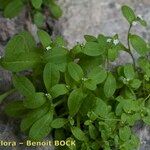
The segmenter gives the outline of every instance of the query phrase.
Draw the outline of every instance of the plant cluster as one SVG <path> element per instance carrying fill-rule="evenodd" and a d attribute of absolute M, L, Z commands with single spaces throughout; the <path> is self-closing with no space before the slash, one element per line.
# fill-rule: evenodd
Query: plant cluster
<path fill-rule="evenodd" d="M 43 24 L 45 20 L 45 18 L 43 14 L 46 11 L 44 10 L 48 10 L 50 11 L 50 15 L 54 18 L 57 19 L 62 15 L 62 11 L 60 7 L 57 4 L 55 0 L 0 0 L 0 10 L 3 10 L 3 13 L 6 18 L 10 18 L 10 19 L 16 16 L 22 11 L 25 6 L 27 10 L 27 14 L 30 19 L 39 27 L 43 26 Z"/>
<path fill-rule="evenodd" d="M 142 25 L 146 26 L 146 23 L 141 16 L 136 16 L 132 9 L 127 6 L 122 6 L 122 13 L 129 23 L 129 29 L 127 35 L 127 39 L 128 45 L 126 46 L 120 41 L 118 35 L 111 36 L 106 36 L 101 34 L 96 37 L 89 35 L 84 35 L 86 42 L 83 44 L 77 44 L 72 49 L 68 50 L 66 43 L 61 37 L 57 37 L 54 41 L 44 30 L 39 30 L 38 34 L 41 44 L 37 45 L 31 35 L 27 32 L 23 32 L 13 37 L 8 43 L 5 49 L 5 53 L 4 57 L 0 59 L 0 63 L 2 67 L 12 72 L 13 76 L 13 85 L 15 89 L 1 95 L 1 102 L 8 95 L 16 90 L 23 95 L 22 99 L 13 101 L 5 107 L 5 111 L 9 116 L 19 118 L 21 121 L 20 127 L 22 132 L 26 133 L 33 140 L 41 140 L 50 133 L 52 134 L 54 139 L 76 139 L 76 147 L 60 147 L 60 149 L 67 150 L 115 150 L 134 150 L 139 146 L 140 142 L 137 136 L 133 133 L 132 128 L 138 120 L 150 125 L 150 107 L 149 103 L 150 93 L 150 61 L 147 59 L 150 51 L 149 43 L 137 35 L 131 33 L 132 26 L 139 22 Z M 118 57 L 118 53 L 122 50 L 130 54 L 134 62 L 126 64 L 109 69 L 109 63 L 114 61 Z M 132 53 L 133 48 L 139 54 L 139 58 L 135 59 Z"/>

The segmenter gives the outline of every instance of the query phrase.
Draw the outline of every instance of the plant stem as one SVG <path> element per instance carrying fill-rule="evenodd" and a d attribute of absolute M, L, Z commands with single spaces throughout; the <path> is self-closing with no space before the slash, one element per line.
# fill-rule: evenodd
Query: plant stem
<path fill-rule="evenodd" d="M 148 100 L 150 97 L 150 93 L 144 100 L 144 102 Z"/>
<path fill-rule="evenodd" d="M 128 51 L 129 50 L 128 52 L 130 55 L 133 61 L 134 70 L 135 68 L 136 70 L 136 65 L 134 57 L 131 51 L 130 42 L 129 38 L 131 29 L 132 28 L 132 24 L 131 24 L 128 31 L 127 38 Z"/>
<path fill-rule="evenodd" d="M 81 128 L 80 127 L 80 117 L 78 113 L 77 118 L 77 127 Z"/>
<path fill-rule="evenodd" d="M 0 103 L 8 96 L 14 92 L 15 90 L 16 89 L 12 89 L 8 91 L 1 95 L 0 96 Z"/>
<path fill-rule="evenodd" d="M 64 100 L 60 101 L 59 101 L 52 105 L 55 107 L 65 102 Z"/>
<path fill-rule="evenodd" d="M 117 121 L 121 121 L 121 119 L 105 119 L 100 117 L 98 118 L 105 121 L 106 120 L 112 120 Z"/>

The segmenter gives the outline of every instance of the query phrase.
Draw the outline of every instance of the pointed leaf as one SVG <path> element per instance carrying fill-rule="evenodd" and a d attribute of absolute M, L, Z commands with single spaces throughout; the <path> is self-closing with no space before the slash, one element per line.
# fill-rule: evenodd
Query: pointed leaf
<path fill-rule="evenodd" d="M 41 7 L 42 3 L 42 0 L 31 0 L 31 2 L 33 6 L 33 7 L 37 9 Z"/>
<path fill-rule="evenodd" d="M 114 76 L 110 73 L 109 73 L 105 82 L 104 86 L 104 90 L 105 96 L 109 98 L 109 97 L 113 96 L 114 92 L 115 94 L 116 88 L 116 80 Z"/>
<path fill-rule="evenodd" d="M 69 91 L 68 90 L 65 84 L 56 84 L 56 85 L 52 87 L 50 91 L 52 92 L 50 92 L 53 98 L 57 98 L 57 97 L 65 94 Z"/>
<path fill-rule="evenodd" d="M 104 53 L 104 49 L 101 49 L 100 45 L 98 43 L 94 42 L 87 42 L 85 45 L 83 53 L 89 56 L 98 56 Z"/>
<path fill-rule="evenodd" d="M 83 78 L 83 71 L 81 67 L 77 64 L 73 62 L 70 62 L 68 65 L 68 72 L 71 77 L 76 81 L 78 82 L 79 81 Z"/>
<path fill-rule="evenodd" d="M 18 91 L 25 96 L 32 96 L 35 92 L 35 88 L 31 81 L 26 77 L 22 76 L 18 76 L 14 75 L 13 78 L 13 84 Z"/>
<path fill-rule="evenodd" d="M 24 5 L 23 4 L 21 0 L 14 0 L 9 3 L 8 4 L 5 8 L 4 11 L 4 15 L 6 18 L 10 18 L 10 19 L 16 16 L 20 13 L 23 8 Z"/>
<path fill-rule="evenodd" d="M 49 93 L 50 91 L 50 89 L 59 82 L 60 76 L 60 74 L 58 70 L 56 65 L 51 63 L 47 63 L 44 69 L 43 76 L 44 81 L 45 85 L 46 88 Z"/>
<path fill-rule="evenodd" d="M 67 119 L 63 118 L 56 118 L 58 119 L 53 120 L 51 124 L 51 127 L 54 128 L 61 128 L 67 123 Z"/>
<path fill-rule="evenodd" d="M 51 42 L 51 38 L 49 34 L 43 30 L 39 30 L 38 33 L 39 40 L 40 40 L 44 48 L 46 48 L 51 45 L 52 41 Z"/>
<path fill-rule="evenodd" d="M 83 93 L 81 89 L 76 89 L 72 91 L 69 96 L 68 101 L 69 114 L 72 116 L 73 116 L 78 112 L 81 105 L 83 101 Z"/>
<path fill-rule="evenodd" d="M 136 19 L 136 17 L 134 11 L 129 7 L 125 5 L 123 6 L 122 7 L 122 12 L 124 16 L 130 24 Z"/>
<path fill-rule="evenodd" d="M 50 111 L 41 118 L 34 123 L 29 132 L 29 137 L 33 140 L 41 140 L 49 134 L 51 130 L 50 124 L 51 124 L 53 117 L 53 113 L 54 112 Z"/>
<path fill-rule="evenodd" d="M 47 106 L 42 106 L 44 107 L 41 107 L 37 109 L 33 110 L 27 114 L 25 118 L 22 119 L 20 127 L 21 129 L 21 131 L 25 131 L 29 129 L 36 121 L 47 113 L 49 109 Z"/>
<path fill-rule="evenodd" d="M 87 138 L 84 133 L 80 128 L 76 127 L 72 127 L 71 129 L 72 133 L 74 136 L 76 138 L 80 141 L 85 141 L 86 143 L 87 139 Z"/>
<path fill-rule="evenodd" d="M 147 54 L 149 51 L 148 47 L 147 49 L 147 44 L 140 36 L 136 35 L 131 35 L 130 37 L 130 41 L 133 47 L 139 54 L 143 56 Z"/>
<path fill-rule="evenodd" d="M 44 93 L 40 92 L 36 93 L 34 95 L 34 92 L 32 96 L 28 96 L 23 102 L 24 106 L 27 108 L 33 109 L 38 108 L 43 105 L 46 101 L 46 97 Z"/>
<path fill-rule="evenodd" d="M 130 80 L 134 79 L 135 75 L 135 72 L 132 64 L 127 64 L 129 65 L 124 66 L 124 73 L 126 78 Z"/>

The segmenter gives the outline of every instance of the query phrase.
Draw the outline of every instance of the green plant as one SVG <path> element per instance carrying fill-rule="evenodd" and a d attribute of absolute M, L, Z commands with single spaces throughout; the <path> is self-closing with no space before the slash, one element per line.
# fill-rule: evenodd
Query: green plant
<path fill-rule="evenodd" d="M 27 17 L 28 15 L 29 19 L 33 20 L 34 23 L 39 27 L 43 26 L 43 25 L 45 18 L 43 14 L 46 10 L 49 10 L 50 13 L 48 14 L 50 15 L 54 18 L 57 19 L 62 15 L 62 11 L 60 7 L 59 7 L 55 1 L 56 0 L 0 0 L 0 9 L 3 10 L 3 13 L 6 18 L 12 18 L 16 16 L 22 11 L 25 6 L 27 11 Z"/>
<path fill-rule="evenodd" d="M 105 36 L 101 34 L 96 37 L 89 35 L 85 35 L 86 44 L 77 44 L 70 50 L 67 49 L 65 41 L 60 36 L 52 41 L 51 37 L 45 32 L 39 29 L 38 34 L 41 44 L 37 46 L 31 35 L 27 32 L 23 32 L 13 37 L 6 46 L 5 55 L 0 61 L 1 66 L 13 73 L 13 85 L 16 90 L 23 95 L 23 99 L 11 102 L 6 106 L 5 111 L 9 116 L 21 118 L 21 123 L 20 127 L 22 131 L 29 135 L 29 138 L 33 140 L 41 140 L 50 133 L 52 134 L 54 139 L 69 139 L 71 138 L 76 140 L 76 147 L 63 147 L 63 149 L 80 150 L 98 150 L 102 149 L 107 150 L 134 150 L 140 145 L 139 140 L 132 130 L 132 128 L 138 120 L 150 125 L 150 107 L 149 103 L 150 93 L 150 62 L 147 57 L 150 51 L 149 43 L 144 40 L 139 36 L 131 33 L 131 28 L 137 21 L 146 27 L 146 22 L 139 16 L 135 15 L 132 9 L 127 6 L 123 6 L 122 11 L 124 16 L 128 21 L 130 26 L 127 35 L 128 44 L 126 48 L 118 39 L 118 35 L 111 36 Z M 110 69 L 109 64 L 117 58 L 120 50 L 125 51 L 130 54 L 133 60 L 133 64 L 125 64 L 120 66 L 116 66 Z M 139 55 L 138 59 L 133 58 L 132 47 Z M 1 102 L 10 92 L 2 95 Z"/>

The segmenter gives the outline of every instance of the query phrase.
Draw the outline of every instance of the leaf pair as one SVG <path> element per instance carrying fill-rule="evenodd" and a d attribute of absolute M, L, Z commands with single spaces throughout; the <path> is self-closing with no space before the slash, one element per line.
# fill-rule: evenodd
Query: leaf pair
<path fill-rule="evenodd" d="M 146 26 L 147 26 L 147 25 L 146 21 L 142 18 L 138 16 L 136 16 L 133 10 L 129 7 L 125 5 L 123 6 L 122 7 L 122 12 L 124 16 L 130 24 L 131 26 L 134 21 L 138 21 L 141 25 Z"/>
<path fill-rule="evenodd" d="M 32 109 L 37 108 L 41 106 L 46 102 L 46 98 L 44 93 L 40 92 L 36 93 L 35 87 L 34 86 L 29 79 L 25 77 L 17 76 L 14 75 L 13 79 L 13 83 L 15 87 L 18 91 L 20 91 L 21 94 L 25 96 L 25 100 L 23 102 L 25 107 L 28 108 Z"/>

